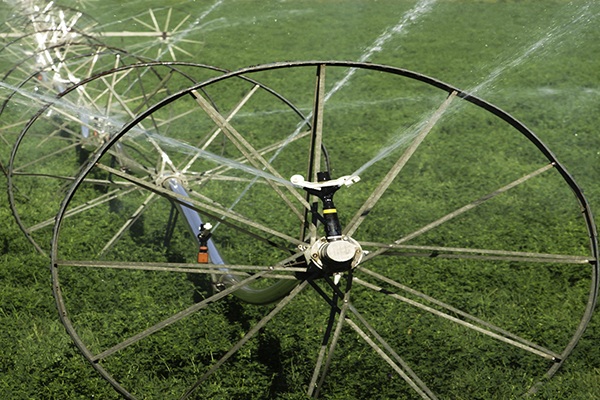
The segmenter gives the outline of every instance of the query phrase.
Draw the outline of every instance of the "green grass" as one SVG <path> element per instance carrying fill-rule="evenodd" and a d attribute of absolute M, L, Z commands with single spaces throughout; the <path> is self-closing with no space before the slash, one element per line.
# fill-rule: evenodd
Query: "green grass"
<path fill-rule="evenodd" d="M 600 208 L 600 141 L 596 131 L 600 101 L 600 7 L 591 1 L 440 1 L 381 45 L 381 51 L 370 50 L 378 37 L 399 23 L 417 1 L 257 1 L 225 0 L 221 2 L 139 1 L 122 4 L 113 1 L 95 2 L 90 14 L 104 31 L 141 29 L 141 22 L 126 17 L 133 15 L 150 22 L 145 10 L 152 6 L 162 27 L 172 6 L 172 24 L 191 14 L 185 28 L 214 3 L 213 9 L 179 45 L 193 56 L 178 52 L 178 59 L 233 69 L 272 61 L 324 59 L 357 60 L 371 51 L 370 61 L 415 70 L 469 91 L 481 85 L 477 95 L 498 105 L 526 124 L 548 145 L 582 186 L 594 210 Z M 481 110 L 457 100 L 449 113 L 435 128 L 354 237 L 388 243 L 543 165 L 544 159 L 530 143 Z M 0 212 L 0 391 L 9 399 L 118 398 L 117 393 L 94 370 L 75 347 L 60 322 L 52 294 L 48 257 L 37 254 L 14 222 L 8 203 L 2 200 Z M 585 304 L 589 281 L 585 269 L 577 266 L 485 261 L 390 257 L 369 264 L 369 268 L 549 347 L 561 349 L 575 329 Z M 442 399 L 516 399 L 549 368 L 547 363 L 452 323 L 355 285 L 351 299 L 385 338 Z M 100 351 L 211 295 L 208 279 L 200 275 L 60 267 L 60 279 L 70 317 L 79 335 L 93 352 Z M 588 254 L 586 236 L 573 195 L 553 170 L 408 243 L 573 254 Z M 231 297 L 108 358 L 103 365 L 138 398 L 176 398 L 274 306 L 250 306 Z M 272 321 L 199 390 L 195 398 L 266 398 L 301 399 L 309 379 L 328 315 L 327 306 L 308 290 Z M 324 129 L 327 137 L 334 175 L 352 173 L 443 101 L 444 93 L 389 75 L 359 71 L 327 105 Z M 369 398 L 416 398 L 414 392 L 346 326 L 322 397 L 329 399 Z M 181 217 L 168 247 L 163 244 L 170 204 L 160 199 L 139 219 L 105 258 L 117 261 L 193 262 L 196 250 Z M 61 230 L 59 258 L 94 259 L 104 243 L 146 197 L 136 193 L 66 220 Z M 595 315 L 582 339 L 560 371 L 532 398 L 600 399 L 600 323 Z M 231 121 L 258 149 L 295 128 L 298 118 L 269 95 L 260 93 Z M 17 198 L 24 221 L 34 223 L 54 216 L 67 186 L 62 182 L 20 179 Z M 297 233 L 298 221 L 266 184 L 255 185 L 235 210 L 265 225 Z M 286 252 L 252 240 L 224 226 L 214 238 L 228 262 L 268 264 L 283 257 Z M 286 96 L 306 114 L 313 107 L 314 69 L 260 73 L 252 76 Z M 360 203 L 398 156 L 398 151 L 364 171 L 361 182 L 335 195 L 342 223 L 347 224 Z M 194 144 L 214 125 L 203 113 L 195 113 L 155 131 Z M 248 84 L 228 81 L 206 89 L 223 114 L 227 114 L 248 90 Z M 273 165 L 287 178 L 306 169 L 305 140 L 291 145 Z M 246 183 L 211 181 L 203 185 L 201 191 L 222 204 L 231 204 Z M 162 48 L 160 40 L 105 38 L 112 45 L 152 56 Z M 0 114 L 0 125 L 14 123 L 35 112 L 39 106 L 25 102 Z M 62 170 L 67 175 L 79 168 L 75 155 L 47 161 L 38 172 Z M 187 96 L 155 114 L 159 122 L 196 106 Z M 138 138 L 128 153 L 146 164 L 153 144 Z M 208 148 L 215 154 L 232 158 L 241 156 L 230 141 L 222 140 Z M 60 126 L 61 120 L 41 116 L 31 131 L 41 135 Z M 33 134 L 22 144 L 19 163 L 39 156 Z M 74 205 L 94 197 L 100 188 L 91 184 L 76 193 Z M 329 67 L 325 86 L 329 90 L 347 71 Z M 35 233 L 35 238 L 47 251 L 51 234 L 50 227 Z M 0 50 L 0 66 L 9 68 L 19 55 Z M 182 67 L 198 81 L 215 73 Z M 1 141 L 0 161 L 6 164 L 10 146 Z M 172 149 L 173 162 L 182 162 L 188 155 Z M 187 86 L 188 79 L 170 81 L 174 90 Z M 197 170 L 215 167 L 214 161 L 198 161 Z M 3 21 L 11 14 L 4 2 L 0 14 Z M 230 176 L 248 178 L 248 173 L 235 171 Z M 23 78 L 25 71 L 15 71 L 11 79 Z M 142 109 L 154 101 L 142 102 L 132 101 Z M 12 140 L 18 129 L 3 136 Z M 136 87 L 128 97 L 142 94 Z M 95 179 L 107 174 L 94 170 Z M 123 85 L 136 81 L 130 76 Z"/>

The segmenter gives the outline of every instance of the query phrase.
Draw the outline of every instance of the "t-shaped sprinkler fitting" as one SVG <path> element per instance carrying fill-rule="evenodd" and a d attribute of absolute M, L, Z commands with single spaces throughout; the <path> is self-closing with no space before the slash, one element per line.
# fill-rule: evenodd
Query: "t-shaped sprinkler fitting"
<path fill-rule="evenodd" d="M 357 176 L 344 176 L 332 181 L 328 172 L 319 172 L 317 175 L 318 182 L 308 182 L 300 175 L 293 175 L 290 180 L 293 185 L 304 189 L 309 193 L 320 198 L 323 204 L 323 216 L 327 241 L 339 240 L 342 235 L 342 230 L 334 203 L 333 202 L 333 197 L 336 192 L 342 185 L 349 186 L 361 179 Z"/>
<path fill-rule="evenodd" d="M 356 267 L 362 258 L 363 254 L 362 249 L 358 242 L 351 238 L 343 235 L 341 226 L 333 200 L 334 193 L 343 185 L 348 186 L 360 180 L 359 176 L 346 176 L 333 180 L 331 180 L 328 172 L 321 172 L 317 174 L 318 182 L 306 182 L 302 176 L 294 175 L 290 181 L 297 187 L 303 188 L 307 192 L 320 198 L 323 204 L 323 221 L 326 236 L 308 246 L 302 246 L 306 260 L 331 273 L 342 272 Z"/>

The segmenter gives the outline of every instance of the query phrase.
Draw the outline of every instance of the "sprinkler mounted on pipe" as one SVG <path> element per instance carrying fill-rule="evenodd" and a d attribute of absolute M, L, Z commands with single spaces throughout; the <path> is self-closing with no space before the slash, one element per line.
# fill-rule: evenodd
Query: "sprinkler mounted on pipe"
<path fill-rule="evenodd" d="M 318 182 L 308 182 L 300 175 L 291 176 L 290 182 L 295 186 L 303 189 L 321 200 L 323 207 L 322 215 L 320 219 L 324 224 L 325 236 L 308 246 L 301 246 L 308 264 L 313 264 L 329 273 L 338 273 L 355 268 L 361 261 L 364 253 L 359 243 L 350 237 L 342 235 L 342 228 L 333 199 L 334 194 L 343 186 L 349 186 L 361 180 L 358 176 L 345 176 L 332 180 L 328 172 L 319 172 L 317 176 Z"/>

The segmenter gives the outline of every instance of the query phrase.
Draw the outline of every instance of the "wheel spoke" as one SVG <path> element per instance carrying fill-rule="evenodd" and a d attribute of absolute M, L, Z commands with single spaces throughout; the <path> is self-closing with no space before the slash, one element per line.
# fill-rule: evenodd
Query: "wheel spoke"
<path fill-rule="evenodd" d="M 385 255 L 396 256 L 438 258 L 448 258 L 471 259 L 494 261 L 510 261 L 573 264 L 589 264 L 595 262 L 596 260 L 587 256 L 539 253 L 529 252 L 509 251 L 489 249 L 459 248 L 454 247 L 390 244 L 370 242 L 360 242 L 361 246 L 366 247 L 373 247 L 386 249 Z"/>
<path fill-rule="evenodd" d="M 263 271 L 255 274 L 224 290 L 215 294 L 160 322 L 137 334 L 102 352 L 92 357 L 92 362 L 97 362 L 104 359 L 117 352 L 155 333 L 171 325 L 176 322 L 185 318 L 208 306 L 212 303 L 224 297 L 246 285 L 267 274 L 269 271 Z"/>
<path fill-rule="evenodd" d="M 377 354 L 392 367 L 397 374 L 401 377 L 424 399 L 433 400 L 438 399 L 424 384 L 418 377 L 389 345 L 376 332 L 356 310 L 353 306 L 349 306 L 350 310 L 380 343 L 380 346 L 350 318 L 346 318 L 345 321 L 366 343 L 370 345 Z M 385 352 L 384 349 L 388 351 L 390 355 Z"/>
<path fill-rule="evenodd" d="M 337 316 L 336 307 L 331 307 L 330 313 L 319 351 L 319 352 L 311 380 L 309 384 L 307 395 L 311 398 L 315 392 L 314 398 L 318 397 L 318 389 L 316 393 L 314 389 L 317 389 L 317 381 L 321 373 L 321 368 L 323 364 L 329 341 L 335 320 L 336 314 Z M 337 303 L 337 296 L 334 296 L 334 302 Z M 323 376 L 327 373 L 326 368 L 323 372 Z M 336 326 L 340 324 L 340 320 Z"/>
<path fill-rule="evenodd" d="M 99 253 L 99 256 L 105 255 L 122 236 L 139 218 L 151 203 L 157 199 L 155 193 L 150 193 L 142 203 L 126 221 L 117 231 L 109 241 L 105 245 Z"/>
<path fill-rule="evenodd" d="M 149 93 L 145 93 L 145 89 L 142 95 L 138 96 L 129 97 L 131 101 L 137 102 L 141 99 L 143 99 L 143 102 L 133 109 L 134 115 L 141 111 L 143 107 L 148 106 L 149 100 L 153 98 L 160 93 L 168 93 L 168 89 L 169 89 L 167 85 L 175 75 L 174 71 L 171 68 L 165 75 Z M 143 72 L 136 71 L 138 78 L 136 79 L 141 80 L 141 77 L 146 74 L 150 70 L 147 70 Z"/>
<path fill-rule="evenodd" d="M 79 145 L 79 143 L 73 143 L 61 148 L 49 154 L 42 156 L 22 165 L 17 168 L 13 168 L 12 172 L 13 174 L 21 172 L 21 175 L 25 175 L 21 171 L 26 168 L 40 163 L 48 159 L 48 158 L 60 155 L 72 149 L 73 149 Z"/>
<path fill-rule="evenodd" d="M 323 138 L 323 120 L 325 97 L 325 65 L 319 65 L 317 69 L 317 75 L 313 111 L 313 115 L 312 130 L 310 147 L 308 179 L 313 182 L 317 182 L 317 173 L 321 171 L 321 165 Z"/>
<path fill-rule="evenodd" d="M 458 216 L 477 207 L 478 206 L 505 192 L 554 167 L 554 163 L 550 163 L 502 187 L 497 190 L 486 195 L 458 209 L 423 227 L 395 241 L 394 244 L 401 244 L 413 239 Z M 386 252 L 387 248 L 382 248 L 367 255 L 363 260 L 363 262 Z"/>
<path fill-rule="evenodd" d="M 229 114 L 224 120 L 224 124 L 225 123 L 229 124 L 230 122 L 237 114 L 242 108 L 251 98 L 254 94 L 260 87 L 259 85 L 254 85 L 252 88 L 233 109 Z M 204 142 L 200 148 L 200 150 L 205 150 L 223 130 L 222 126 L 217 126 L 217 128 L 210 134 L 208 139 Z M 187 172 L 194 162 L 200 157 L 202 153 L 198 151 L 181 170 L 183 172 Z M 259 153 L 262 155 L 265 153 L 261 152 Z"/>
<path fill-rule="evenodd" d="M 122 197 L 139 189 L 135 187 L 124 191 L 117 189 L 114 190 L 96 198 L 88 201 L 76 207 L 72 208 L 65 213 L 64 218 L 66 219 L 85 211 L 97 206 L 104 204 L 117 198 Z M 55 220 L 56 219 L 52 218 L 32 226 L 27 230 L 30 232 L 34 232 L 44 227 L 54 224 Z"/>
<path fill-rule="evenodd" d="M 106 90 L 98 96 L 107 96 L 107 100 L 105 102 L 105 112 L 107 113 L 114 109 L 113 101 L 116 101 L 126 113 L 128 117 L 133 118 L 141 108 L 148 104 L 148 100 L 162 89 L 164 89 L 169 80 L 170 76 L 168 73 L 166 78 L 159 82 L 151 93 L 147 93 L 143 92 L 139 98 L 124 98 L 122 97 L 128 93 L 118 93 L 115 89 L 118 83 L 119 83 L 126 78 L 133 72 L 137 73 L 139 78 L 139 69 L 128 69 L 119 74 L 111 74 L 108 82 L 107 77 L 102 77 L 101 81 L 106 85 Z M 140 98 L 143 99 L 142 103 L 138 105 L 133 109 L 129 108 L 129 103 L 136 104 Z M 92 104 L 96 104 L 99 102 L 91 100 Z"/>
<path fill-rule="evenodd" d="M 317 398 L 319 395 L 328 371 L 342 330 L 350 299 L 350 292 L 352 281 L 351 276 L 348 276 L 346 289 L 342 300 L 343 302 L 341 309 L 337 306 L 338 293 L 334 289 L 334 301 L 331 305 L 331 310 L 326 333 L 324 336 L 313 375 L 308 389 L 307 396 Z M 327 345 L 331 331 L 335 316 L 338 312 L 339 314 L 332 340 L 327 350 Z M 327 354 L 326 360 L 324 361 L 325 354 Z M 323 367 L 323 360 L 325 364 Z"/>
<path fill-rule="evenodd" d="M 98 163 L 98 167 L 148 190 L 149 190 L 189 208 L 212 217 L 237 229 L 249 233 L 248 231 L 236 225 L 229 223 L 224 217 L 250 227 L 257 229 L 266 233 L 284 240 L 287 242 L 297 245 L 302 244 L 297 239 L 253 221 L 238 214 L 230 211 L 214 203 L 210 204 L 201 203 L 195 200 L 191 197 L 183 196 L 156 185 L 102 164 Z"/>
<path fill-rule="evenodd" d="M 59 260 L 56 265 L 63 266 L 93 268 L 148 271 L 187 273 L 233 275 L 245 276 L 256 271 L 279 272 L 293 273 L 298 272 L 305 272 L 307 268 L 301 267 L 274 266 L 239 265 L 223 264 L 174 263 L 162 262 L 131 262 L 109 261 L 71 260 Z M 261 275 L 261 276 L 282 279 L 297 279 L 294 275 L 271 275 Z"/>
<path fill-rule="evenodd" d="M 452 101 L 456 96 L 457 92 L 453 91 L 440 106 L 431 117 L 427 123 L 417 135 L 410 146 L 406 150 L 386 175 L 357 212 L 345 229 L 345 234 L 350 236 L 354 234 L 364 219 L 369 213 L 397 176 L 425 138 L 442 116 L 449 106 Z"/>
<path fill-rule="evenodd" d="M 279 150 L 290 143 L 297 140 L 307 136 L 311 133 L 307 130 L 306 132 L 296 135 L 291 139 L 286 139 L 267 146 L 259 151 L 260 155 L 264 155 L 271 152 Z M 214 168 L 204 171 L 198 179 L 198 183 L 199 182 L 210 179 L 218 178 L 218 176 L 232 169 L 234 167 L 224 164 L 222 164 Z M 236 163 L 243 164 L 247 163 L 247 159 L 241 157 L 233 160 Z M 194 157 L 198 157 L 202 155 L 202 151 L 199 151 Z M 256 178 L 252 178 L 254 179 L 248 181 L 253 183 L 256 182 Z M 190 173 L 189 171 L 186 172 Z"/>
<path fill-rule="evenodd" d="M 422 299 L 428 302 L 444 309 L 467 320 L 484 327 L 491 331 L 512 339 L 521 343 L 549 354 L 552 352 L 532 342 L 513 334 L 510 332 L 481 319 L 425 294 L 382 275 L 366 268 L 361 268 L 361 271 L 377 279 L 412 295 Z"/>
<path fill-rule="evenodd" d="M 308 160 L 307 180 L 314 182 L 318 182 L 317 173 L 321 171 L 321 166 L 323 139 L 323 116 L 325 101 L 325 66 L 320 64 L 317 68 L 317 73 L 312 116 L 313 120 L 311 126 L 311 136 Z M 316 210 L 318 209 L 318 198 L 307 193 L 306 198 L 310 205 L 304 212 L 304 219 L 306 225 L 302 233 L 301 240 L 304 242 L 307 228 L 311 243 L 315 241 L 317 237 L 317 227 L 315 217 Z"/>
<path fill-rule="evenodd" d="M 218 126 L 251 164 L 257 169 L 264 168 L 279 179 L 285 180 L 259 152 L 234 128 L 228 122 L 198 91 L 191 91 L 195 99 L 201 107 Z M 302 222 L 303 216 L 296 207 L 274 182 L 267 180 L 271 187 L 278 195 L 298 217 Z M 299 193 L 291 187 L 288 187 L 290 193 L 308 209 L 308 205 Z"/>
<path fill-rule="evenodd" d="M 448 306 L 444 308 L 450 308 L 462 316 L 484 324 L 486 328 L 464 321 L 451 315 L 392 292 L 376 285 L 369 283 L 358 278 L 354 278 L 356 283 L 375 291 L 379 292 L 440 317 L 456 323 L 470 329 L 486 335 L 500 341 L 513 346 L 537 355 L 544 358 L 555 362 L 559 362 L 561 358 L 559 354 L 544 348 L 516 335 L 512 334 L 505 330 L 494 326 L 468 314 Z M 440 305 L 444 304 L 433 300 Z"/>
<path fill-rule="evenodd" d="M 286 297 L 281 300 L 271 312 L 264 317 L 255 325 L 220 359 L 202 376 L 198 379 L 182 397 L 182 400 L 187 398 L 207 379 L 217 370 L 247 342 L 258 333 L 258 331 L 262 328 L 301 292 L 306 286 L 308 282 L 304 280 L 289 293 Z"/>
<path fill-rule="evenodd" d="M 437 397 L 410 367 L 377 332 L 356 309 L 351 303 L 349 308 L 352 313 L 370 333 L 396 361 L 400 365 L 402 370 L 411 378 L 407 381 L 419 394 L 425 398 L 433 400 L 437 399 Z"/>
<path fill-rule="evenodd" d="M 64 122 L 61 124 L 57 124 L 53 121 L 50 122 L 56 126 L 56 129 L 45 137 L 39 142 L 38 147 L 42 147 L 49 139 L 57 139 L 57 136 L 63 131 L 68 132 L 71 136 L 66 140 L 75 142 L 72 144 L 80 144 L 79 139 L 79 132 L 74 130 L 68 126 L 68 122 L 74 122 L 78 127 L 94 128 L 87 123 L 88 122 L 81 119 L 81 110 L 74 105 L 69 103 L 63 102 L 64 103 L 59 103 L 48 109 L 64 118 Z M 84 115 L 89 116 L 94 116 L 90 111 L 86 110 Z"/>
<path fill-rule="evenodd" d="M 77 178 L 71 176 L 67 176 L 61 175 L 40 173 L 18 172 L 13 171 L 12 176 L 38 177 L 48 178 L 65 181 L 72 182 Z M 112 186 L 124 188 L 130 188 L 133 184 L 126 182 L 114 182 L 109 180 L 101 179 L 97 179 L 87 178 L 82 181 L 89 184 L 108 186 Z"/>

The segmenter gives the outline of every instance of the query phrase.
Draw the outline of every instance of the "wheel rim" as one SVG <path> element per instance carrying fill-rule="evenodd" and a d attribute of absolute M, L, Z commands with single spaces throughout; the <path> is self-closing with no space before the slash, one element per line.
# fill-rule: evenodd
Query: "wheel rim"
<path fill-rule="evenodd" d="M 305 324 L 316 311 L 323 313 L 321 325 L 306 336 L 316 340 L 310 356 L 312 366 L 303 369 L 305 387 L 292 378 L 281 391 L 302 391 L 316 397 L 324 391 L 342 395 L 353 383 L 333 384 L 355 376 L 341 358 L 367 369 L 383 363 L 389 372 L 375 378 L 378 390 L 430 398 L 452 395 L 452 371 L 461 364 L 456 359 L 457 347 L 465 360 L 484 359 L 482 370 L 514 377 L 514 369 L 528 376 L 518 382 L 522 391 L 535 391 L 537 380 L 554 375 L 577 343 L 589 321 L 598 294 L 597 239 L 592 216 L 582 192 L 554 155 L 529 129 L 508 114 L 478 97 L 426 76 L 393 67 L 351 62 L 296 62 L 253 67 L 216 77 L 174 94 L 139 115 L 95 154 L 68 192 L 59 212 L 53 234 L 52 272 L 55 295 L 63 323 L 83 354 L 116 389 L 129 398 L 144 393 L 124 389 L 133 379 L 124 370 L 123 357 L 132 357 L 133 348 L 148 352 L 163 339 L 185 341 L 167 328 L 177 321 L 182 332 L 202 332 L 217 348 L 209 359 L 194 347 L 188 348 L 191 366 L 178 368 L 184 357 L 172 362 L 172 377 L 180 382 L 179 395 L 210 395 L 213 381 L 219 382 L 231 373 L 241 373 L 252 359 L 240 349 L 255 349 L 283 326 L 273 317 L 305 312 Z M 77 250 L 76 232 L 92 217 L 62 223 L 71 203 L 86 197 L 81 184 L 96 167 L 136 186 L 223 224 L 213 232 L 213 239 L 227 263 L 195 267 L 183 250 L 170 254 L 165 250 L 191 239 L 182 236 L 150 255 L 147 231 L 133 241 L 140 251 L 99 258 Z M 92 281 L 126 276 L 126 269 L 140 268 L 142 274 L 206 275 L 242 273 L 246 264 L 254 274 L 216 292 L 201 287 L 205 282 L 187 283 L 187 308 L 168 303 L 166 316 L 153 313 L 150 321 L 133 323 L 118 334 L 112 331 L 105 338 L 91 333 L 98 321 L 86 321 L 86 315 L 108 318 L 87 299 L 77 306 L 75 296 L 86 299 L 85 288 L 74 283 L 74 276 L 85 276 Z M 335 203 L 342 217 L 343 235 L 353 238 L 365 252 L 357 268 L 346 266 L 340 276 L 311 264 L 311 253 L 325 236 L 310 225 L 320 217 L 310 211 L 320 208 L 318 199 L 284 184 L 285 177 L 300 173 L 314 184 L 317 171 L 331 169 L 338 176 L 360 173 L 362 180 L 350 188 L 341 187 Z M 307 136 L 296 139 L 303 121 L 285 125 L 275 119 L 253 125 L 226 113 L 243 102 L 229 99 L 226 85 L 241 75 L 256 79 L 283 93 L 308 76 L 312 88 L 316 70 L 317 82 L 307 96 L 288 96 L 308 105 L 314 120 Z M 211 179 L 196 187 L 176 170 L 168 171 L 160 182 L 111 169 L 106 161 L 112 147 L 127 138 L 143 137 L 169 147 L 170 162 L 189 160 L 190 154 L 198 154 L 196 175 L 212 171 Z M 298 284 L 276 305 L 246 312 L 249 326 L 239 331 L 219 325 L 222 340 L 235 332 L 243 338 L 224 343 L 208 331 L 186 325 L 203 319 L 236 326 L 236 320 L 218 319 L 219 310 L 230 315 L 236 307 L 225 297 L 260 277 L 284 281 L 296 279 Z M 227 131 L 221 156 L 189 145 L 190 137 L 173 128 L 170 136 L 147 128 L 144 122 L 182 104 L 197 106 L 193 123 Z M 351 74 L 359 75 L 373 93 L 397 83 L 398 89 L 346 112 L 349 106 L 371 94 L 359 83 L 344 89 L 344 102 L 338 102 L 341 115 L 328 119 L 328 100 L 342 88 L 332 84 Z M 564 323 L 563 330 L 554 338 L 543 333 L 560 329 L 548 316 L 557 311 L 565 312 L 565 298 L 552 296 L 551 275 L 577 304 L 578 316 Z M 366 119 L 382 137 L 372 140 L 378 144 L 363 153 L 364 141 L 353 145 L 351 133 L 364 128 Z M 250 95 L 252 114 L 266 116 L 270 101 Z M 284 336 L 277 343 L 292 361 L 281 362 L 289 378 L 294 358 Z M 199 91 L 213 89 L 222 96 L 212 106 Z M 351 348 L 360 352 L 370 348 L 376 356 L 363 362 Z M 304 289 L 310 285 L 323 304 L 316 306 Z M 480 390 L 499 390 L 504 385 L 487 376 L 489 387 Z M 472 386 L 479 389 L 485 377 L 474 373 Z M 400 98 L 403 107 L 377 113 Z M 267 138 L 279 156 L 267 158 L 269 144 L 261 141 Z M 174 193 L 173 185 L 183 185 L 189 197 Z M 478 291 L 480 275 L 492 283 Z M 244 192 L 255 174 L 261 183 Z M 303 147 L 309 163 L 295 159 Z M 409 347 L 413 340 L 421 340 L 421 352 Z M 230 90 L 241 98 L 251 92 L 234 88 Z M 485 144 L 480 139 L 484 129 L 501 137 L 486 136 Z M 269 137 L 278 125 L 287 134 Z M 432 102 L 414 106 L 411 101 L 431 98 Z M 540 297 L 553 311 L 539 310 Z M 214 174 L 215 168 L 229 168 L 227 175 Z M 439 355 L 426 354 L 427 347 L 434 345 Z M 435 369 L 440 356 L 447 370 Z M 343 373 L 333 366 L 336 361 L 347 367 Z M 416 112 L 419 117 L 411 119 L 402 113 Z M 286 80 L 281 72 L 300 75 Z M 559 201 L 549 203 L 547 190 Z M 449 140 L 460 131 L 460 142 Z M 254 163 L 251 170 L 240 162 Z M 173 284 L 186 285 L 183 277 Z M 63 295 L 66 286 L 73 298 Z M 262 207 L 268 197 L 268 213 Z M 449 160 L 460 159 L 466 167 Z M 180 258 L 174 265 L 168 257 Z M 400 127 L 404 135 L 393 135 Z M 235 213 L 227 210 L 235 202 Z M 236 136 L 246 128 L 244 138 Z M 253 134 L 261 127 L 263 135 Z"/>

